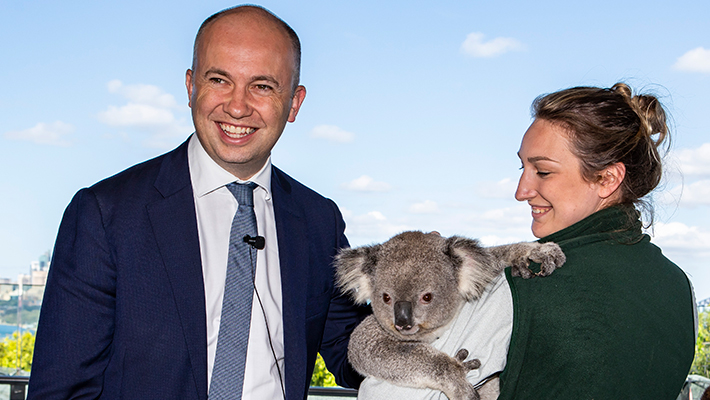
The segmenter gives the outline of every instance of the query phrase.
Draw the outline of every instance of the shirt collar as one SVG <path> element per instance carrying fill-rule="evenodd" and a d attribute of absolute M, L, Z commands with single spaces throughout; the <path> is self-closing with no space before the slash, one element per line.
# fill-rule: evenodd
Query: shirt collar
<path fill-rule="evenodd" d="M 193 134 L 188 145 L 188 159 L 190 175 L 194 193 L 199 198 L 211 193 L 220 188 L 232 182 L 237 182 L 241 183 L 248 182 L 240 180 L 217 164 L 208 154 L 201 144 L 196 134 Z M 266 192 L 266 201 L 271 199 L 270 185 L 271 181 L 271 159 L 270 155 L 264 166 L 253 176 L 248 181 L 256 183 L 262 189 Z"/>

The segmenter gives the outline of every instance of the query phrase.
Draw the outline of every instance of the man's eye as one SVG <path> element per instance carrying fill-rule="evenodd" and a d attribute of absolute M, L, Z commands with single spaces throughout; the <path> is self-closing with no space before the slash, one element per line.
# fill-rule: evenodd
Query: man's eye
<path fill-rule="evenodd" d="M 255 88 L 260 91 L 271 91 L 273 88 L 271 86 L 264 84 L 259 84 L 255 85 Z"/>
<path fill-rule="evenodd" d="M 218 84 L 221 84 L 225 82 L 224 79 L 217 77 L 211 77 L 213 78 L 209 78 L 210 82 Z"/>

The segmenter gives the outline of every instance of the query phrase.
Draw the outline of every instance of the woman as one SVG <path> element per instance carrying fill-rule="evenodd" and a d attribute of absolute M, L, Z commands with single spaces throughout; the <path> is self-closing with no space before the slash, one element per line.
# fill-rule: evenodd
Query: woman
<path fill-rule="evenodd" d="M 651 209 L 643 199 L 659 184 L 662 170 L 658 148 L 669 138 L 663 108 L 654 96 L 633 96 L 629 87 L 620 83 L 610 89 L 576 87 L 540 97 L 533 104 L 534 121 L 524 136 L 519 153 L 523 170 L 515 197 L 531 205 L 533 234 L 543 242 L 558 242 L 568 259 L 564 266 L 546 278 L 514 279 L 506 269 L 506 278 L 495 281 L 478 301 L 466 303 L 449 330 L 432 345 L 451 356 L 462 347 L 481 360 L 481 368 L 466 375 L 474 386 L 505 366 L 500 378 L 500 400 L 581 399 L 609 400 L 626 399 L 677 399 L 693 359 L 695 342 L 695 307 L 691 285 L 684 273 L 664 256 L 642 231 L 637 208 Z M 428 389 L 403 388 L 368 377 L 360 386 L 360 399 L 444 400 L 443 393 Z"/>
<path fill-rule="evenodd" d="M 693 361 L 695 338 L 695 307 L 691 285 L 683 272 L 663 255 L 642 231 L 639 209 L 649 209 L 643 198 L 658 185 L 662 171 L 659 148 L 668 138 L 665 113 L 658 99 L 648 95 L 633 95 L 627 84 L 619 83 L 610 88 L 576 87 L 540 97 L 533 103 L 534 121 L 525 134 L 518 154 L 522 162 L 522 173 L 516 193 L 516 200 L 529 202 L 532 213 L 532 233 L 543 242 L 553 241 L 561 246 L 567 257 L 567 263 L 548 278 L 525 280 L 507 275 L 514 304 L 513 331 L 505 370 L 501 376 L 501 399 L 676 399 Z"/>

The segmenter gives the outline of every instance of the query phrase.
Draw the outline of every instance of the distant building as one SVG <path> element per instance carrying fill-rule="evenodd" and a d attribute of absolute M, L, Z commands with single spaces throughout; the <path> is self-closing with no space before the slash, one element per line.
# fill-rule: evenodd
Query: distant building
<path fill-rule="evenodd" d="M 707 298 L 703 300 L 697 302 L 698 311 L 701 312 L 707 311 L 710 310 L 710 298 Z"/>
<path fill-rule="evenodd" d="M 51 253 L 48 251 L 39 257 L 39 259 L 30 263 L 30 275 L 20 274 L 18 277 L 18 284 L 29 285 L 44 286 L 46 283 L 48 271 L 50 267 Z"/>

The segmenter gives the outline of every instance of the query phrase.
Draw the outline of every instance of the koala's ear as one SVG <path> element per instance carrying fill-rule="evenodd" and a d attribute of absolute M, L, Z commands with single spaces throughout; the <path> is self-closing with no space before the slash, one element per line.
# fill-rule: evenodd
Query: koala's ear
<path fill-rule="evenodd" d="M 482 247 L 477 240 L 456 236 L 446 239 L 446 245 L 445 252 L 450 258 L 457 271 L 459 292 L 467 301 L 478 298 L 483 292 L 488 284 L 497 275 L 496 261 L 485 248 Z"/>
<path fill-rule="evenodd" d="M 379 245 L 347 249 L 341 249 L 335 259 L 336 275 L 336 283 L 343 293 L 347 294 L 358 304 L 366 304 L 371 299 L 372 293 L 370 278 L 373 273 L 376 262 L 376 254 L 379 248 Z"/>

